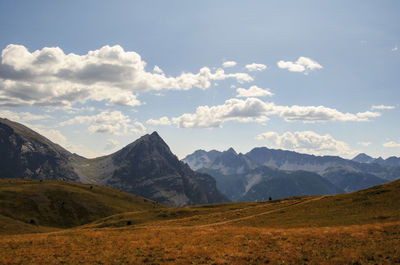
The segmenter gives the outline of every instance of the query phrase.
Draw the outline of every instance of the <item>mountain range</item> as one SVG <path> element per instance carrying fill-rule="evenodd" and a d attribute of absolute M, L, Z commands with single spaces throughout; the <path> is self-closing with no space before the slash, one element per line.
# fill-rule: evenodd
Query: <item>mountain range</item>
<path fill-rule="evenodd" d="M 336 156 L 317 156 L 299 153 L 291 151 L 271 149 L 264 147 L 258 147 L 245 154 L 238 153 L 232 148 L 222 152 L 214 150 L 210 151 L 198 150 L 182 159 L 193 169 L 211 175 L 216 179 L 218 189 L 233 201 L 258 201 L 265 200 L 270 197 L 275 198 L 282 198 L 290 196 L 313 195 L 321 194 L 325 195 L 355 191 L 381 184 L 400 178 L 400 167 L 394 162 L 400 159 L 395 157 L 376 162 L 373 158 L 369 159 L 366 155 L 359 155 L 354 160 L 349 160 Z"/>
<path fill-rule="evenodd" d="M 400 157 L 398 157 L 392 156 L 386 159 L 381 158 L 383 157 L 375 158 L 371 157 L 364 153 L 360 153 L 351 160 L 354 161 L 361 163 L 374 163 L 386 166 L 390 166 L 395 167 L 400 166 Z"/>
<path fill-rule="evenodd" d="M 355 191 L 400 178 L 399 158 L 392 157 L 385 160 L 381 158 L 375 159 L 365 154 L 361 154 L 350 160 L 335 156 L 316 156 L 283 150 L 269 149 L 265 147 L 258 147 L 245 154 L 238 153 L 232 148 L 222 152 L 214 150 L 209 151 L 197 150 L 180 161 L 172 152 L 157 132 L 147 134 L 113 154 L 92 159 L 88 159 L 72 153 L 25 126 L 6 119 L 0 119 L 0 178 L 58 179 L 87 184 L 95 184 L 114 188 L 172 206 L 178 206 L 235 201 L 256 201 L 306 195 L 327 195 Z"/>
<path fill-rule="evenodd" d="M 6 119 L 0 119 L 0 178 L 60 179 L 82 183 L 89 183 L 108 186 L 162 203 L 175 206 L 224 202 L 229 200 L 217 190 L 214 178 L 206 174 L 195 172 L 187 165 L 179 160 L 170 150 L 168 146 L 156 132 L 144 136 L 120 150 L 107 156 L 89 159 L 73 154 L 34 131 L 23 125 Z"/>

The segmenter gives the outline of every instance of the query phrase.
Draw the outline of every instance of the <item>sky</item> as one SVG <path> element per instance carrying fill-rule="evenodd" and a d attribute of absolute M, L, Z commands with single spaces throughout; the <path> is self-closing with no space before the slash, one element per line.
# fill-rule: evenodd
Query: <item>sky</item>
<path fill-rule="evenodd" d="M 225 150 L 232 147 L 238 152 L 246 153 L 255 147 L 263 146 L 318 155 L 338 155 L 349 159 L 362 152 L 374 157 L 400 156 L 400 15 L 400 1 L 381 0 L 327 1 L 287 1 L 206 1 L 93 1 L 39 1 L 0 0 L 0 116 L 25 124 L 72 152 L 91 158 L 113 153 L 147 133 L 157 131 L 178 157 L 182 158 L 198 149 L 211 150 Z"/>

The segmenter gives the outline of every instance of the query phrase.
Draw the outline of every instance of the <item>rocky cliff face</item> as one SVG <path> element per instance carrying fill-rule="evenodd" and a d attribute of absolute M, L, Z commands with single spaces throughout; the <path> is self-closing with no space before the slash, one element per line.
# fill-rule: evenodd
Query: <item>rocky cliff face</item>
<path fill-rule="evenodd" d="M 79 178 L 71 165 L 73 155 L 58 145 L 53 143 L 44 137 L 22 125 L 5 119 L 0 119 L 0 177 L 5 178 L 9 177 L 18 178 L 47 179 L 63 179 L 71 181 L 79 181 Z"/>
<path fill-rule="evenodd" d="M 97 184 L 110 186 L 133 194 L 140 195 L 158 202 L 176 206 L 222 202 L 228 201 L 217 189 L 215 181 L 211 176 L 193 171 L 184 163 L 178 160 L 176 156 L 171 152 L 168 146 L 156 132 L 150 135 L 146 135 L 117 152 L 108 156 L 91 159 L 84 158 L 71 153 L 25 126 L 5 119 L 0 119 L 0 178 L 62 179 L 76 182 Z"/>
<path fill-rule="evenodd" d="M 156 132 L 150 135 L 146 135 L 119 151 L 115 153 L 111 156 L 115 170 L 110 178 L 104 184 L 117 188 L 122 189 L 131 193 L 147 197 L 166 204 L 178 206 L 208 203 L 222 202 L 227 200 L 216 188 L 215 180 L 211 176 L 192 171 L 189 166 L 179 160 L 170 150 L 168 146 Z"/>

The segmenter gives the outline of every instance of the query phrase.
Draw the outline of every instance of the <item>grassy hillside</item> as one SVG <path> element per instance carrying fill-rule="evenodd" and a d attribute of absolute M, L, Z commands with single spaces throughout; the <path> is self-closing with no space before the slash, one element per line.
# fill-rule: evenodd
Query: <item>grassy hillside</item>
<path fill-rule="evenodd" d="M 68 228 L 88 223 L 101 218 L 123 212 L 147 210 L 164 206 L 146 199 L 106 187 L 73 183 L 62 181 L 42 181 L 22 179 L 0 179 L 0 233 L 45 231 L 53 228 Z"/>
<path fill-rule="evenodd" d="M 0 239 L 0 264 L 132 264 L 400 264 L 400 180 L 361 191 L 342 195 L 296 197 L 287 199 L 261 202 L 203 205 L 193 207 L 171 208 L 153 208 L 151 203 L 140 202 L 142 207 L 96 220 L 88 224 L 70 229 L 47 233 L 12 235 L 3 235 Z M 82 189 L 88 189 L 89 185 L 77 185 Z"/>
<path fill-rule="evenodd" d="M 294 197 L 286 199 L 261 202 L 236 203 L 218 204 L 176 208 L 156 209 L 149 211 L 122 213 L 99 220 L 87 225 L 86 227 L 117 227 L 129 225 L 166 226 L 215 226 L 228 224 L 238 226 L 267 227 L 283 228 L 294 227 L 310 227 L 354 225 L 400 221 L 400 180 L 357 192 L 332 196 L 312 196 Z"/>

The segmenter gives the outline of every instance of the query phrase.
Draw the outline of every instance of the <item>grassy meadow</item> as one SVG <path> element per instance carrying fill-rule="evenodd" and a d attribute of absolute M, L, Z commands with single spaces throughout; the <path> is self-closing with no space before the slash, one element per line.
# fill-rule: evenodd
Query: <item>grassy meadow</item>
<path fill-rule="evenodd" d="M 27 223 L 20 215 L 19 220 L 9 216 L 0 215 L 0 228 L 8 224 L 8 229 L 3 229 L 0 239 L 0 264 L 205 264 L 400 264 L 400 180 L 354 193 L 332 196 L 320 196 L 298 197 L 281 200 L 262 202 L 219 204 L 177 208 L 167 207 L 135 197 L 126 206 L 127 210 L 120 209 L 114 214 L 102 217 L 81 225 L 65 228 L 47 223 L 40 231 L 40 220 L 34 224 Z M 73 185 L 85 187 L 85 192 L 103 188 L 96 186 L 89 190 L 85 185 L 60 182 L 60 185 Z M 110 208 L 121 202 L 107 199 Z M 17 229 L 19 223 L 32 228 L 31 230 Z M 4 206 L 4 191 L 0 188 L 0 201 Z"/>

